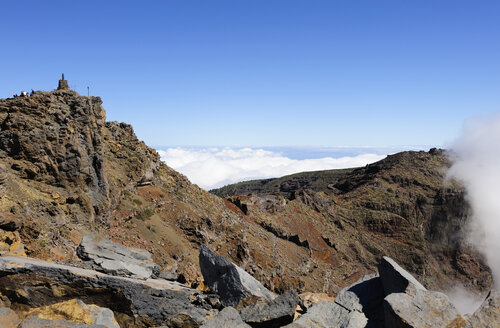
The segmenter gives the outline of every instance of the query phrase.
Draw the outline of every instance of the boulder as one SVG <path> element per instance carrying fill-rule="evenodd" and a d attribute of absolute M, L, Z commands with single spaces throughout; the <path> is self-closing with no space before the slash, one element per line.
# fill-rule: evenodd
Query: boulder
<path fill-rule="evenodd" d="M 244 322 L 248 323 L 253 327 L 267 327 L 271 328 L 276 327 L 280 327 L 292 322 L 294 317 L 295 311 L 299 302 L 298 294 L 294 291 L 290 291 L 280 295 L 273 300 L 267 303 L 259 303 L 242 308 L 239 311 L 240 315 Z"/>
<path fill-rule="evenodd" d="M 203 328 L 249 328 L 252 327 L 243 322 L 238 312 L 235 308 L 231 307 L 226 307 L 220 312 L 206 323 L 200 327 Z"/>
<path fill-rule="evenodd" d="M 329 302 L 319 302 L 311 307 L 308 312 L 301 316 L 292 323 L 284 327 L 287 328 L 362 328 L 366 327 L 368 320 L 360 311 L 349 311 L 338 304 Z"/>
<path fill-rule="evenodd" d="M 411 283 L 405 293 L 393 293 L 385 297 L 384 306 L 385 326 L 393 328 L 412 328 L 431 327 L 435 328 L 442 327 L 462 327 L 465 321 L 460 315 L 447 296 L 439 292 L 425 290 L 415 287 Z"/>
<path fill-rule="evenodd" d="M 5 307 L 1 307 L 3 308 L 0 308 L 0 327 L 5 328 L 15 328 L 19 326 L 20 320 L 18 316 L 14 311 L 9 308 Z"/>
<path fill-rule="evenodd" d="M 11 256 L 1 256 L 0 261 L 0 292 L 11 300 L 13 305 L 32 308 L 45 306 L 65 300 L 74 299 L 79 299 L 85 303 L 108 308 L 114 312 L 119 323 L 125 323 L 129 320 L 135 322 L 137 326 L 158 326 L 162 325 L 171 326 L 199 326 L 219 311 L 213 309 L 210 300 L 216 297 L 188 287 L 178 283 L 159 279 L 142 280 L 108 275 L 100 272 L 47 262 L 30 258 Z"/>
<path fill-rule="evenodd" d="M 469 319 L 465 328 L 495 327 L 495 325 L 500 325 L 500 290 L 491 290 L 482 304 Z"/>
<path fill-rule="evenodd" d="M 349 311 L 355 311 L 362 312 L 368 320 L 368 324 L 367 327 L 378 327 L 383 326 L 384 322 L 383 312 L 384 292 L 381 280 L 377 275 L 372 274 L 370 275 L 366 275 L 352 285 L 341 290 L 335 299 L 335 302 Z"/>
<path fill-rule="evenodd" d="M 151 258 L 151 254 L 146 250 L 134 248 L 129 248 L 121 244 L 117 243 L 97 234 L 90 234 L 83 237 L 81 242 L 77 249 L 77 253 L 80 258 L 84 260 L 92 261 L 95 269 L 109 274 L 134 278 L 137 279 L 147 279 L 157 277 L 160 270 L 159 266 L 154 263 Z"/>
<path fill-rule="evenodd" d="M 120 327 L 115 319 L 113 312 L 109 309 L 92 304 L 88 305 L 78 299 L 74 299 L 57 303 L 33 309 L 29 312 L 27 317 L 37 317 L 41 319 L 60 320 L 91 325 L 101 325 L 110 328 L 120 328 Z"/>
<path fill-rule="evenodd" d="M 217 254 L 204 245 L 200 246 L 199 262 L 201 271 L 205 282 L 209 287 L 211 291 L 219 295 L 224 306 L 236 306 L 243 298 L 250 296 L 256 296 L 261 297 L 269 301 L 273 300 L 276 296 L 266 288 L 258 281 L 245 271 L 226 258 Z"/>
<path fill-rule="evenodd" d="M 392 293 L 403 293 L 406 289 L 411 282 L 415 288 L 422 290 L 426 290 L 424 286 L 414 278 L 411 274 L 406 271 L 393 260 L 386 256 L 384 256 L 378 266 L 378 269 L 385 293 L 386 296 Z"/>

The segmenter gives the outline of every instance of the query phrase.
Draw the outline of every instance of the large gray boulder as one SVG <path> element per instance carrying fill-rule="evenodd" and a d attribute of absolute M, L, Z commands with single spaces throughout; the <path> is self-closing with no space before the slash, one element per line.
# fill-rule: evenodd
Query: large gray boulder
<path fill-rule="evenodd" d="M 447 296 L 439 292 L 423 290 L 410 284 L 406 289 L 406 293 L 393 293 L 385 297 L 384 307 L 385 323 L 385 327 L 390 328 L 422 328 L 426 327 L 430 328 L 449 327 L 462 326 L 465 322 Z"/>
<path fill-rule="evenodd" d="M 383 308 L 384 296 L 384 291 L 380 277 L 374 274 L 370 274 L 363 277 L 355 283 L 341 290 L 336 297 L 334 302 L 346 309 L 350 311 L 355 311 L 362 312 L 368 320 L 367 327 L 380 327 L 384 325 Z"/>
<path fill-rule="evenodd" d="M 500 327 L 500 290 L 491 290 L 485 300 L 480 307 L 468 320 L 465 328 L 495 327 Z"/>
<path fill-rule="evenodd" d="M 205 282 L 214 293 L 218 294 L 224 306 L 236 306 L 240 301 L 249 296 L 255 296 L 263 298 L 270 301 L 277 297 L 266 288 L 258 281 L 245 271 L 226 258 L 217 254 L 204 245 L 200 246 L 199 262 L 201 271 Z"/>
<path fill-rule="evenodd" d="M 320 302 L 313 305 L 305 314 L 301 316 L 292 323 L 284 327 L 287 328 L 362 328 L 366 327 L 368 321 L 362 312 L 356 311 L 349 311 L 336 303 L 326 302 Z"/>
<path fill-rule="evenodd" d="M 411 282 L 415 289 L 426 290 L 424 286 L 415 278 L 409 273 L 396 263 L 395 261 L 388 257 L 384 256 L 378 266 L 379 273 L 386 296 L 392 293 L 403 293 Z"/>
<path fill-rule="evenodd" d="M 134 248 L 129 248 L 121 244 L 112 241 L 98 234 L 90 234 L 84 236 L 80 244 L 77 249 L 77 253 L 80 258 L 84 260 L 91 261 L 94 269 L 100 271 L 113 275 L 129 277 L 137 279 L 147 279 L 157 277 L 160 271 L 159 266 L 154 263 L 151 258 L 151 254 L 146 250 Z"/>
<path fill-rule="evenodd" d="M 259 303 L 242 308 L 239 311 L 240 315 L 244 322 L 248 323 L 253 327 L 264 327 L 269 328 L 280 327 L 293 321 L 294 315 L 299 302 L 299 298 L 296 292 L 290 291 L 280 295 L 273 300 L 267 303 Z"/>
<path fill-rule="evenodd" d="M 216 296 L 206 294 L 178 283 L 159 279 L 142 280 L 108 275 L 97 271 L 78 268 L 24 257 L 6 256 L 0 256 L 0 293 L 8 297 L 16 307 L 36 308 L 56 303 L 66 299 L 79 299 L 86 303 L 108 308 L 114 312 L 118 321 L 123 320 L 132 320 L 137 323 L 142 323 L 146 326 L 199 327 L 219 311 L 212 308 L 212 300 Z"/>
<path fill-rule="evenodd" d="M 238 312 L 235 308 L 231 307 L 226 307 L 214 317 L 208 321 L 202 326 L 199 328 L 250 328 L 252 327 L 243 322 Z"/>

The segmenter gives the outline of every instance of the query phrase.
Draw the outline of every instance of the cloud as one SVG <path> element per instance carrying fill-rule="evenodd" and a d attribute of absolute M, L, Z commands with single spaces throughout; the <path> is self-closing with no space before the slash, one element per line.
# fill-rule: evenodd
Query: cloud
<path fill-rule="evenodd" d="M 470 290 L 466 288 L 461 285 L 455 285 L 445 292 L 445 293 L 453 304 L 462 315 L 469 314 L 473 314 L 481 305 L 486 297 L 486 294 L 479 294 Z"/>
<path fill-rule="evenodd" d="M 492 271 L 495 287 L 500 289 L 500 201 L 499 197 L 500 181 L 500 114 L 488 117 L 476 118 L 465 123 L 460 136 L 452 145 L 453 157 L 453 163 L 448 175 L 463 181 L 467 192 L 467 197 L 472 209 L 471 231 L 470 240 L 485 256 Z"/>
<path fill-rule="evenodd" d="M 278 152 L 261 149 L 247 148 L 234 149 L 230 148 L 182 149 L 184 148 L 170 148 L 158 151 L 163 161 L 173 168 L 184 174 L 194 183 L 207 190 L 233 183 L 246 180 L 276 177 L 306 171 L 346 168 L 363 166 L 370 163 L 383 159 L 385 155 L 367 153 L 354 156 L 346 156 L 337 158 L 329 157 L 306 159 L 292 159 Z"/>

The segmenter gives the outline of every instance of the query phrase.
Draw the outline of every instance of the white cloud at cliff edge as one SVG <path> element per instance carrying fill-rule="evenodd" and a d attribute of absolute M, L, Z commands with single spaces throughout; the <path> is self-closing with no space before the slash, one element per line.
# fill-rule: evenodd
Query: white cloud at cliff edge
<path fill-rule="evenodd" d="M 364 166 L 365 165 L 382 159 L 387 155 L 373 154 L 369 153 L 336 158 L 330 157 L 307 159 L 292 159 L 280 153 L 262 149 L 244 148 L 237 149 L 225 148 L 221 149 L 217 148 L 195 149 L 170 148 L 158 151 L 163 161 L 169 166 L 185 175 L 194 183 L 207 190 L 233 183 L 246 180 L 263 178 L 278 177 L 299 172 Z"/>
<path fill-rule="evenodd" d="M 492 271 L 495 287 L 500 289 L 500 197 L 498 192 L 500 184 L 500 114 L 492 116 L 473 119 L 465 123 L 460 136 L 451 147 L 453 151 L 453 164 L 448 174 L 463 181 L 465 185 L 468 199 L 472 208 L 472 215 L 470 240 L 485 256 Z"/>

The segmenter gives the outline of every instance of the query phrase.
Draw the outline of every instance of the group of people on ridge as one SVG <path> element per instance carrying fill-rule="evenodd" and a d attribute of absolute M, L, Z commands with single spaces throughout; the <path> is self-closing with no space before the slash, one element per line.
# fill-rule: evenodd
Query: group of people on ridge
<path fill-rule="evenodd" d="M 32 92 L 28 94 L 28 92 L 24 91 L 25 90 L 21 91 L 20 95 L 14 94 L 13 96 L 14 98 L 19 97 L 27 97 L 35 94 L 35 92 L 32 88 L 31 91 Z"/>

